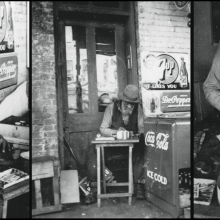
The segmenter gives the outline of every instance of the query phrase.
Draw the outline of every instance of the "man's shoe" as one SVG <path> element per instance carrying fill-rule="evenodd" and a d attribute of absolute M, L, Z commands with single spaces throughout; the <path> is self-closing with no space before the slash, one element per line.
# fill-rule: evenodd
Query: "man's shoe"
<path fill-rule="evenodd" d="M 145 194 L 144 185 L 139 183 L 137 185 L 137 194 L 136 198 L 139 199 L 145 199 Z"/>
<path fill-rule="evenodd" d="M 87 205 L 93 204 L 97 202 L 97 196 L 93 193 L 92 192 L 88 194 L 85 199 L 84 204 Z"/>

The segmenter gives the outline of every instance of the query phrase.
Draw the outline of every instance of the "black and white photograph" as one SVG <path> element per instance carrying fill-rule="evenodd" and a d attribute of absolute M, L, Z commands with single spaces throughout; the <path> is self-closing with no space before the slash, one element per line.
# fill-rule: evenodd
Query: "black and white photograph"
<path fill-rule="evenodd" d="M 191 80 L 191 1 L 33 1 L 31 5 L 32 51 L 32 154 L 31 214 L 33 218 L 190 218 L 191 214 L 191 94 L 192 85 Z"/>
<path fill-rule="evenodd" d="M 194 82 L 194 104 L 194 116 L 193 153 L 194 162 L 192 168 L 194 172 L 194 218 L 220 218 L 220 111 L 220 44 L 220 1 L 200 1 L 198 2 L 194 2 L 194 53 L 194 74 L 193 78 Z"/>
<path fill-rule="evenodd" d="M 30 66 L 29 59 L 30 54 L 29 51 L 29 21 L 29 2 L 25 1 L 1 1 L 0 4 L 0 199 L 0 218 L 30 218 L 30 208 L 29 201 L 30 195 L 29 190 L 30 182 L 29 173 L 30 131 L 30 122 L 31 112 L 30 105 L 31 99 L 29 91 Z"/>

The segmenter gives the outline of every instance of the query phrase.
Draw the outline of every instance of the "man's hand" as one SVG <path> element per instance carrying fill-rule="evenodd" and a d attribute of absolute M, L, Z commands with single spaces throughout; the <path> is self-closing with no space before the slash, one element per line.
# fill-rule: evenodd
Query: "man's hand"
<path fill-rule="evenodd" d="M 119 127 L 118 131 L 127 131 L 125 128 L 121 127 Z"/>

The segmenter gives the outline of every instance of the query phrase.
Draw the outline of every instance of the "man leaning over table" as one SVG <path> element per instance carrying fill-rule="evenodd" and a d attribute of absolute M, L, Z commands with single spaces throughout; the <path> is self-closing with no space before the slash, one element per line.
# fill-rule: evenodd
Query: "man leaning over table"
<path fill-rule="evenodd" d="M 205 81 L 203 85 L 203 88 L 205 95 L 206 98 L 211 105 L 220 111 L 220 45 L 214 57 L 211 69 L 206 80 Z"/>
<path fill-rule="evenodd" d="M 117 131 L 124 130 L 131 131 L 135 134 L 140 134 L 139 139 L 139 143 L 134 145 L 133 154 L 134 183 L 136 185 L 137 197 L 139 199 L 145 199 L 144 184 L 143 186 L 144 178 L 143 176 L 144 172 L 143 166 L 144 164 L 144 137 L 143 112 L 142 108 L 140 104 L 138 88 L 134 85 L 129 84 L 125 87 L 124 91 L 118 94 L 119 99 L 109 104 L 106 108 L 103 119 L 100 129 L 102 136 L 109 136 L 116 135 Z M 91 145 L 87 153 L 87 179 L 90 184 L 91 193 L 85 198 L 85 204 L 91 204 L 97 202 L 97 187 L 92 183 L 97 181 L 97 158 L 95 146 Z M 105 153 L 108 155 L 111 155 L 111 153 L 120 153 L 120 149 L 115 148 L 106 149 Z"/>

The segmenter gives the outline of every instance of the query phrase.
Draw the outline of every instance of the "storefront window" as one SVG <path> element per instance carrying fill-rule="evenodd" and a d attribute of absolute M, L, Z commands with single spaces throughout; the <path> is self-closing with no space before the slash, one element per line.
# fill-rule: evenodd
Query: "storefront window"
<path fill-rule="evenodd" d="M 66 55 L 67 79 L 68 101 L 69 113 L 89 113 L 89 107 L 88 84 L 87 61 L 86 35 L 86 28 L 81 26 L 65 26 L 66 46 Z"/>
<path fill-rule="evenodd" d="M 97 77 L 97 81 L 98 97 L 102 97 L 100 96 L 106 93 L 108 94 L 110 99 L 113 100 L 111 99 L 117 98 L 118 88 L 117 68 L 117 64 L 115 46 L 115 30 L 113 29 L 101 28 L 95 28 L 96 50 L 96 61 Z"/>

